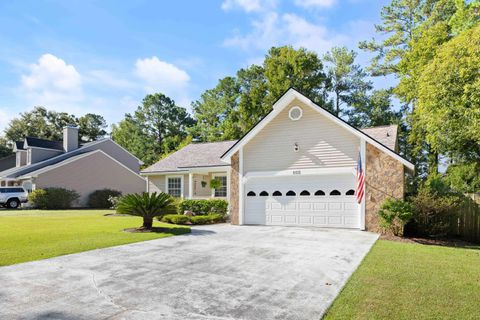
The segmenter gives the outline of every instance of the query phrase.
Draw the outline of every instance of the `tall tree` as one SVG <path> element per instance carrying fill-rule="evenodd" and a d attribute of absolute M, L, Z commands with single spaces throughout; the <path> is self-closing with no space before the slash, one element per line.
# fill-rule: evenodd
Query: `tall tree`
<path fill-rule="evenodd" d="M 94 141 L 106 135 L 108 133 L 104 130 L 107 128 L 107 124 L 105 120 L 102 116 L 90 113 L 88 113 L 78 119 L 79 132 L 79 136 L 81 140 L 85 142 Z"/>
<path fill-rule="evenodd" d="M 367 75 L 359 65 L 354 63 L 357 55 L 353 50 L 349 50 L 345 47 L 335 47 L 325 54 L 324 59 L 327 63 L 327 73 L 329 80 L 329 90 L 334 94 L 334 112 L 337 116 L 341 116 L 343 112 L 341 108 L 343 104 L 349 106 L 362 103 L 364 97 L 367 91 L 371 89 L 372 86 L 370 81 L 366 80 Z"/>
<path fill-rule="evenodd" d="M 380 89 L 382 90 L 375 90 L 369 95 L 358 99 L 346 113 L 348 116 L 348 122 L 354 126 L 360 128 L 394 124 L 401 124 L 401 111 L 393 111 L 392 100 L 392 94 L 391 90 Z"/>
<path fill-rule="evenodd" d="M 415 113 L 416 118 L 425 131 L 425 138 L 434 152 L 447 155 L 451 158 L 480 162 L 480 29 L 480 25 L 460 34 L 440 47 L 432 61 L 424 68 L 418 83 L 418 108 Z"/>
<path fill-rule="evenodd" d="M 297 50 L 290 46 L 284 46 L 282 47 L 274 47 L 270 49 L 263 63 L 263 67 L 265 71 L 267 96 L 266 95 L 265 103 L 270 106 L 284 93 L 291 87 L 295 88 L 307 96 L 321 106 L 327 106 L 326 98 L 327 84 L 327 78 L 323 70 L 323 63 L 316 53 L 303 48 Z"/>
<path fill-rule="evenodd" d="M 102 116 L 90 113 L 83 116 L 79 119 L 75 116 L 64 112 L 57 112 L 38 106 L 33 109 L 32 111 L 21 113 L 19 117 L 11 120 L 4 132 L 7 140 L 14 141 L 22 140 L 28 136 L 51 140 L 63 140 L 63 128 L 67 125 L 75 125 L 79 126 L 79 135 L 80 141 L 86 142 L 94 140 L 99 137 L 105 135 L 106 122 Z"/>
<path fill-rule="evenodd" d="M 161 93 L 147 95 L 142 102 L 133 115 L 127 114 L 125 119 L 112 128 L 112 138 L 118 143 L 137 156 L 147 165 L 153 163 L 179 145 L 187 136 L 187 129 L 194 124 L 194 120 L 190 117 L 185 108 L 177 106 L 173 100 Z"/>
<path fill-rule="evenodd" d="M 236 120 L 238 109 L 238 101 L 240 92 L 240 88 L 235 77 L 226 77 L 221 79 L 215 88 L 207 90 L 201 95 L 200 99 L 192 103 L 193 112 L 195 116 L 196 122 L 196 126 L 190 130 L 194 136 L 202 141 L 215 141 L 232 139 L 236 139 L 241 133 L 238 128 L 239 124 Z"/>
<path fill-rule="evenodd" d="M 360 48 L 377 54 L 372 60 L 372 64 L 370 68 L 372 74 L 377 76 L 395 73 L 399 71 L 397 64 L 401 60 L 403 56 L 410 48 L 410 43 L 415 37 L 416 29 L 425 19 L 425 15 L 434 0 L 427 1 L 423 0 L 393 0 L 390 4 L 382 8 L 381 13 L 382 24 L 375 25 L 376 32 L 388 36 L 384 37 L 382 41 L 378 42 L 375 40 L 360 42 Z"/>
<path fill-rule="evenodd" d="M 303 48 L 296 50 L 289 46 L 270 49 L 262 65 L 252 65 L 237 72 L 236 77 L 228 77 L 221 79 L 215 88 L 205 91 L 199 100 L 193 103 L 193 111 L 197 124 L 191 131 L 192 135 L 203 141 L 213 141 L 233 139 L 238 139 L 252 127 L 270 111 L 274 102 L 292 86 L 323 106 L 329 106 L 326 101 L 326 90 L 327 86 L 326 77 L 323 71 L 323 64 L 316 54 Z"/>

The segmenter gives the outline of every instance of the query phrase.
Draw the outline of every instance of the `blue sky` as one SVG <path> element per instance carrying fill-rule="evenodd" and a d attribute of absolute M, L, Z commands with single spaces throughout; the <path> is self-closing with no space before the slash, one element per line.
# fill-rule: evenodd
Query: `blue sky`
<path fill-rule="evenodd" d="M 110 124 L 120 121 L 126 112 L 133 112 L 147 93 L 162 92 L 174 98 L 178 104 L 190 109 L 190 101 L 197 99 L 204 90 L 213 87 L 219 78 L 234 74 L 238 69 L 260 61 L 271 46 L 290 44 L 296 47 L 303 46 L 322 55 L 333 46 L 344 45 L 355 49 L 359 40 L 370 39 L 374 34 L 374 23 L 378 23 L 381 8 L 388 1 L 368 0 L 282 0 L 158 1 L 62 1 L 58 0 L 42 1 L 0 1 L 0 131 L 4 128 L 11 118 L 38 105 L 42 105 L 50 109 L 72 113 L 78 116 L 88 112 L 102 114 Z M 361 52 L 359 62 L 366 63 L 368 56 Z"/>

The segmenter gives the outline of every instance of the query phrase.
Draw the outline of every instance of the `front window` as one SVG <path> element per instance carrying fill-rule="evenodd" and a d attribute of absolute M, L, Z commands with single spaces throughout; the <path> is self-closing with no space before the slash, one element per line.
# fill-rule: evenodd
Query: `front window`
<path fill-rule="evenodd" d="M 216 189 L 215 188 L 215 192 L 214 196 L 217 197 L 226 197 L 227 195 L 227 177 L 225 176 L 218 176 L 214 178 L 218 180 L 221 182 L 221 187 Z"/>
<path fill-rule="evenodd" d="M 167 189 L 167 193 L 172 196 L 175 197 L 181 197 L 182 185 L 182 181 L 181 177 L 170 177 L 172 178 L 168 178 Z"/>

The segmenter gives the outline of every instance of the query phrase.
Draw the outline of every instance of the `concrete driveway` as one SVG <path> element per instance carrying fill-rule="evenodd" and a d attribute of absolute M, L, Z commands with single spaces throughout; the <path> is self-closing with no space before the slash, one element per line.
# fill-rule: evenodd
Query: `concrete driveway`
<path fill-rule="evenodd" d="M 377 235 L 366 232 L 336 229 L 284 227 L 264 227 L 218 225 L 194 228 L 191 234 L 91 251 L 39 261 L 0 268 L 0 319 L 224 319 L 319 319 L 377 239 Z"/>

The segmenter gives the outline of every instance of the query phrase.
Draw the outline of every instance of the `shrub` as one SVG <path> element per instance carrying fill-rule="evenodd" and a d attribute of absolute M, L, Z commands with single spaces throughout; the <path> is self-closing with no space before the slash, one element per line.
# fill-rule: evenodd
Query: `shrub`
<path fill-rule="evenodd" d="M 62 188 L 46 188 L 44 189 L 38 189 L 31 192 L 29 196 L 29 200 L 33 205 L 35 207 L 41 209 L 66 209 L 71 208 L 73 203 L 77 201 L 80 195 L 75 191 Z"/>
<path fill-rule="evenodd" d="M 106 189 L 100 189 L 102 190 L 97 190 L 93 192 L 89 195 L 88 202 L 88 206 L 92 208 L 105 209 L 111 208 L 113 204 L 109 201 L 110 197 L 117 197 L 121 196 L 121 192 L 116 190 Z"/>
<path fill-rule="evenodd" d="M 224 221 L 224 216 L 219 214 L 214 214 L 194 216 L 191 217 L 189 216 L 177 214 L 173 214 L 171 215 L 166 215 L 161 218 L 161 221 L 168 223 L 176 224 L 181 225 L 192 224 L 196 225 L 211 224 L 222 222 Z"/>
<path fill-rule="evenodd" d="M 427 188 L 421 188 L 416 196 L 412 197 L 411 200 L 414 207 L 414 217 L 415 229 L 420 235 L 429 236 L 444 236 L 448 235 L 452 221 L 456 219 L 457 215 L 456 210 L 462 201 L 460 196 L 453 194 L 440 194 L 433 192 Z"/>
<path fill-rule="evenodd" d="M 205 215 L 213 213 L 219 214 L 223 216 L 227 215 L 228 203 L 226 200 L 218 199 L 205 199 L 197 200 L 191 199 L 187 199 L 180 202 L 178 206 L 178 214 L 182 214 L 186 211 L 191 211 L 198 215 Z"/>
<path fill-rule="evenodd" d="M 143 223 L 142 228 L 148 230 L 152 229 L 153 222 L 153 218 L 175 212 L 175 201 L 171 196 L 165 193 L 150 193 L 144 192 L 141 194 L 129 194 L 121 197 L 118 202 L 116 210 L 117 213 L 138 216 L 143 218 Z"/>
<path fill-rule="evenodd" d="M 190 219 L 188 216 L 177 214 L 168 214 L 170 215 L 166 215 L 161 218 L 161 221 L 168 223 L 182 225 L 188 224 L 190 223 Z"/>
<path fill-rule="evenodd" d="M 190 217 L 190 219 L 191 223 L 195 225 L 212 224 L 222 222 L 224 221 L 224 216 L 219 214 L 210 214 L 208 215 L 202 215 Z"/>
<path fill-rule="evenodd" d="M 412 205 L 408 202 L 402 200 L 389 198 L 382 204 L 381 208 L 378 213 L 381 219 L 380 225 L 383 229 L 391 232 L 397 236 L 403 236 L 404 228 L 405 224 L 412 218 L 413 214 L 413 210 Z"/>

